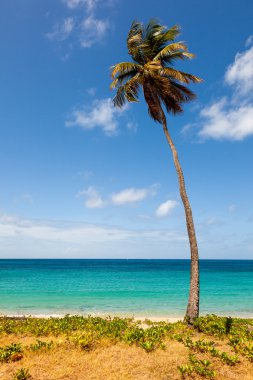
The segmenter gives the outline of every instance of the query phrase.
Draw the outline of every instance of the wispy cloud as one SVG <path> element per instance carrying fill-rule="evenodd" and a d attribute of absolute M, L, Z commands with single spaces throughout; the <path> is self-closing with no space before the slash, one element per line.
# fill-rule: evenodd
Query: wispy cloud
<path fill-rule="evenodd" d="M 80 29 L 81 30 L 80 37 L 80 43 L 82 47 L 87 48 L 91 47 L 94 44 L 101 41 L 103 39 L 107 32 L 109 28 L 109 21 L 105 19 L 99 19 L 94 17 L 94 15 L 89 15 L 89 16 L 85 18 L 81 24 Z"/>
<path fill-rule="evenodd" d="M 54 27 L 52 32 L 48 33 L 47 32 L 47 37 L 51 40 L 57 41 L 61 42 L 67 39 L 71 34 L 74 28 L 75 23 L 73 18 L 71 17 L 70 17 L 63 19 L 64 20 L 60 23 L 57 23 Z"/>
<path fill-rule="evenodd" d="M 177 202 L 174 200 L 167 200 L 167 201 L 163 203 L 156 209 L 155 214 L 158 218 L 169 216 L 172 212 L 173 209 L 178 206 L 178 202 Z"/>
<path fill-rule="evenodd" d="M 236 205 L 234 204 L 230 204 L 232 205 L 229 205 L 228 209 L 229 213 L 233 213 L 236 209 Z"/>
<path fill-rule="evenodd" d="M 213 226 L 217 225 L 216 226 L 224 223 L 223 221 L 216 216 L 212 216 L 208 218 L 203 221 L 202 225 L 207 226 Z"/>
<path fill-rule="evenodd" d="M 18 203 L 25 203 L 31 205 L 34 203 L 34 200 L 31 194 L 27 193 L 23 193 L 21 194 L 15 198 L 15 202 Z"/>
<path fill-rule="evenodd" d="M 78 7 L 85 6 L 87 10 L 88 11 L 92 11 L 95 7 L 98 1 L 96 0 L 64 0 L 64 2 L 67 6 L 68 8 L 73 9 L 80 8 Z"/>
<path fill-rule="evenodd" d="M 138 124 L 135 122 L 128 122 L 126 126 L 127 126 L 128 130 L 133 132 L 136 133 L 138 128 Z"/>
<path fill-rule="evenodd" d="M 68 8 L 69 16 L 60 21 L 57 22 L 52 31 L 45 35 L 52 41 L 63 42 L 71 35 L 79 43 L 81 47 L 88 48 L 97 43 L 101 43 L 109 30 L 112 23 L 108 18 L 99 18 L 97 15 L 97 9 L 100 2 L 103 7 L 111 5 L 109 0 L 102 2 L 98 0 L 62 0 L 63 4 Z"/>
<path fill-rule="evenodd" d="M 104 206 L 105 206 L 106 202 L 102 199 L 98 191 L 92 186 L 91 185 L 88 189 L 81 191 L 77 194 L 77 197 L 85 197 L 85 206 L 88 208 L 100 208 Z"/>
<path fill-rule="evenodd" d="M 199 137 L 203 140 L 207 139 L 226 140 L 239 141 L 253 135 L 253 98 L 252 94 L 253 88 L 253 46 L 249 46 L 253 43 L 252 35 L 247 41 L 248 49 L 241 53 L 237 53 L 233 63 L 227 67 L 224 77 L 224 82 L 228 87 L 231 92 L 231 96 L 226 96 L 216 100 L 202 110 L 199 115 L 200 119 L 199 123 L 201 126 L 198 133 Z M 184 131 L 191 130 L 192 125 L 185 127 Z"/>
<path fill-rule="evenodd" d="M 51 221 L 35 220 L 12 217 L 13 216 L 0 214 L 0 256 L 3 257 L 101 257 L 152 257 L 152 246 L 156 247 L 156 257 L 163 257 L 168 255 L 166 247 L 170 244 L 170 247 L 174 249 L 174 258 L 179 246 L 188 242 L 185 233 L 177 230 L 171 231 L 150 229 L 152 230 L 137 230 L 125 229 L 117 227 L 74 222 Z M 146 251 L 149 246 L 150 252 Z"/>
<path fill-rule="evenodd" d="M 179 229 L 168 229 L 146 228 L 139 230 L 131 228 L 121 228 L 117 226 L 68 221 L 35 220 L 17 217 L 0 211 L 0 257 L 5 258 L 22 257 L 33 258 L 50 258 L 54 257 L 63 258 L 69 257 L 78 258 L 189 258 L 189 245 L 187 235 L 184 226 Z M 205 247 L 205 258 L 221 258 L 220 254 L 224 253 L 222 257 L 227 258 L 229 253 L 229 258 L 238 258 L 238 248 L 242 253 L 242 258 L 252 258 L 252 235 L 249 220 L 238 233 L 238 219 L 234 227 L 237 232 L 228 234 L 220 222 L 217 229 L 210 228 L 210 221 L 212 225 L 216 220 L 210 220 L 209 222 L 198 226 L 200 233 L 199 240 Z"/>
<path fill-rule="evenodd" d="M 74 110 L 71 115 L 69 119 L 65 123 L 67 127 L 71 127 L 76 126 L 81 128 L 85 130 L 90 130 L 96 128 L 100 128 L 104 131 L 106 135 L 112 135 L 116 134 L 118 127 L 118 119 L 127 108 L 125 107 L 121 109 L 115 108 L 110 98 L 105 98 L 107 99 L 94 100 L 91 106 L 89 107 L 84 106 L 83 108 Z"/>

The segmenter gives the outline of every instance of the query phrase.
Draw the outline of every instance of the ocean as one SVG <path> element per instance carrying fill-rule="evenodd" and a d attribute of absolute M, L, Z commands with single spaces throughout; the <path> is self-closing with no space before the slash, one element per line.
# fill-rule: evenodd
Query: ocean
<path fill-rule="evenodd" d="M 0 315 L 56 315 L 75 314 L 103 316 L 110 315 L 145 317 L 184 317 L 188 297 L 190 260 L 184 260 L 78 260 L 52 260 L 10 260 L 0 259 Z M 212 313 L 219 315 L 247 317 L 253 317 L 253 260 L 200 260 L 200 314 L 204 315 Z"/>

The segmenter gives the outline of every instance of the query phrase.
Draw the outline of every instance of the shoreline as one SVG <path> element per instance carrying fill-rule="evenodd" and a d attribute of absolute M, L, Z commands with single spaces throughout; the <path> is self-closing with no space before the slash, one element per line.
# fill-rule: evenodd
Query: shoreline
<path fill-rule="evenodd" d="M 87 318 L 88 317 L 97 317 L 105 319 L 108 318 L 121 318 L 123 319 L 128 318 L 137 321 L 145 322 L 147 320 L 154 322 L 161 322 L 174 323 L 179 321 L 183 321 L 184 316 L 173 317 L 175 316 L 147 316 L 129 315 L 123 314 L 125 315 L 113 314 L 99 314 L 101 315 L 95 314 L 67 314 L 69 313 L 61 314 L 21 314 L 23 313 L 17 314 L 6 314 L 0 313 L 0 318 L 20 319 L 27 318 L 39 318 L 43 319 L 58 318 L 63 318 L 67 315 L 71 317 L 75 316 Z"/>
<path fill-rule="evenodd" d="M 9 314 L 0 313 L 0 319 L 3 318 L 17 319 L 32 318 L 46 319 L 55 318 L 63 318 L 67 315 L 71 317 L 75 316 L 87 318 L 88 317 L 97 317 L 105 319 L 110 318 L 120 318 L 124 319 L 127 318 L 132 319 L 135 321 L 140 321 L 141 323 L 145 323 L 145 321 L 158 322 L 175 323 L 183 320 L 185 316 L 162 316 L 142 315 L 116 314 L 118 313 L 110 314 L 84 314 L 76 313 L 72 314 L 68 313 L 54 314 L 55 313 L 49 314 L 38 314 L 8 313 Z M 216 314 L 217 316 L 222 317 L 227 317 L 243 319 L 253 319 L 253 315 L 242 315 L 238 314 L 232 315 L 224 315 Z M 199 317 L 204 317 L 209 314 L 201 315 Z"/>

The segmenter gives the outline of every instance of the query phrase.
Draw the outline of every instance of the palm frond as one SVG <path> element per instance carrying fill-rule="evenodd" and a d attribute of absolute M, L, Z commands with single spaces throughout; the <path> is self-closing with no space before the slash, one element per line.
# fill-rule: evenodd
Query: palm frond
<path fill-rule="evenodd" d="M 159 52 L 153 59 L 154 61 L 158 60 L 162 60 L 163 58 L 168 56 L 176 52 L 187 52 L 188 50 L 187 46 L 182 42 L 176 42 L 178 43 L 173 43 L 166 46 L 161 50 Z"/>
<path fill-rule="evenodd" d="M 137 74 L 137 71 L 135 70 L 134 70 L 121 74 L 119 74 L 112 82 L 110 86 L 111 89 L 117 88 L 118 87 L 125 83 Z"/>
<path fill-rule="evenodd" d="M 171 85 L 171 81 L 166 77 L 164 77 L 158 74 L 153 72 L 151 82 L 153 86 L 156 90 L 158 96 L 160 100 L 165 106 L 167 110 L 167 112 L 175 114 L 182 112 L 183 110 L 180 104 L 184 101 L 184 97 L 182 95 L 179 90 L 178 90 L 173 86 Z"/>
<path fill-rule="evenodd" d="M 163 68 L 161 71 L 161 75 L 164 75 L 179 81 L 183 83 L 187 83 L 187 84 L 191 82 L 195 83 L 199 83 L 203 81 L 202 79 L 194 75 L 177 70 L 174 69 L 170 67 L 163 67 Z"/>
<path fill-rule="evenodd" d="M 127 45 L 129 54 L 131 55 L 134 61 L 139 63 L 140 64 L 144 63 L 143 58 L 143 54 L 141 50 L 141 45 L 143 41 L 143 36 L 144 30 L 143 26 L 140 22 L 134 21 L 131 26 L 127 39 Z"/>
<path fill-rule="evenodd" d="M 156 55 L 162 50 L 167 42 L 172 40 L 173 42 L 175 35 L 179 33 L 177 25 L 166 31 L 166 27 L 161 25 L 156 19 L 152 19 L 147 25 L 144 30 L 143 40 L 141 48 L 143 53 L 146 58 L 146 62 L 149 60 L 153 60 Z"/>
<path fill-rule="evenodd" d="M 168 53 L 168 55 L 164 55 L 164 56 L 161 60 L 163 64 L 173 64 L 175 60 L 181 59 L 179 60 L 191 59 L 195 57 L 195 55 L 191 53 L 182 51 L 175 51 L 177 52 Z"/>
<path fill-rule="evenodd" d="M 159 35 L 155 36 L 156 42 L 159 43 L 160 46 L 163 46 L 169 42 L 174 41 L 176 37 L 180 34 L 180 27 L 177 25 L 175 25 L 163 33 Z"/>
<path fill-rule="evenodd" d="M 178 93 L 180 93 L 181 99 L 181 103 L 186 102 L 188 102 L 196 98 L 196 94 L 187 87 L 183 85 L 173 81 L 171 81 L 171 87 L 178 90 Z"/>
<path fill-rule="evenodd" d="M 121 62 L 111 67 L 111 77 L 114 78 L 115 78 L 118 73 L 120 75 L 129 73 L 133 71 L 137 72 L 141 67 L 141 66 L 132 62 Z"/>
<path fill-rule="evenodd" d="M 113 103 L 115 107 L 117 107 L 122 108 L 126 102 L 127 100 L 125 92 L 125 86 L 120 86 L 118 89 L 116 94 L 114 98 L 113 99 Z"/>
<path fill-rule="evenodd" d="M 161 25 L 157 19 L 151 19 L 148 23 L 145 28 L 145 39 L 152 39 L 152 41 L 155 37 L 156 36 L 163 34 L 165 32 L 166 28 L 165 26 Z"/>
<path fill-rule="evenodd" d="M 148 111 L 150 116 L 156 121 L 162 124 L 165 120 L 165 116 L 162 108 L 160 99 L 154 86 L 153 85 L 152 80 L 148 79 L 150 80 L 145 80 L 143 84 L 143 90 L 145 99 L 148 106 Z"/>
<path fill-rule="evenodd" d="M 120 108 L 127 102 L 125 101 L 134 102 L 138 102 L 138 93 L 140 84 L 139 81 L 139 75 L 137 74 L 136 76 L 131 79 L 126 83 L 125 84 L 118 87 L 117 93 L 113 100 L 114 105 Z"/>

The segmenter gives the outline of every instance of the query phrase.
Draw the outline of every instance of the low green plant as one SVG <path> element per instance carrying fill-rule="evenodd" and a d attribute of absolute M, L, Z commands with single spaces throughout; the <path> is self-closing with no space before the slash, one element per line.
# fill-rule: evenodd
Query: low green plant
<path fill-rule="evenodd" d="M 51 349 L 53 345 L 53 341 L 48 342 L 42 341 L 38 339 L 37 338 L 36 343 L 30 345 L 29 348 L 32 351 L 37 351 L 42 349 L 46 349 L 47 350 Z"/>
<path fill-rule="evenodd" d="M 209 368 L 211 364 L 212 363 L 208 360 L 203 360 L 197 359 L 195 355 L 191 354 L 189 354 L 189 364 L 183 365 L 177 367 L 183 379 L 187 377 L 188 376 L 192 376 L 193 372 L 203 377 L 208 378 L 214 378 L 216 374 L 213 370 Z"/>
<path fill-rule="evenodd" d="M 0 362 L 4 362 L 15 361 L 21 360 L 23 357 L 21 344 L 11 343 L 12 344 L 2 347 L 0 347 Z"/>
<path fill-rule="evenodd" d="M 17 371 L 14 375 L 13 380 L 32 380 L 32 376 L 30 375 L 29 370 L 25 368 L 22 368 L 18 370 Z"/>
<path fill-rule="evenodd" d="M 244 356 L 251 362 L 253 362 L 253 342 L 246 339 L 241 338 L 237 337 L 231 337 L 229 340 L 229 344 L 233 347 L 236 353 L 239 353 Z"/>
<path fill-rule="evenodd" d="M 143 341 L 145 342 L 140 342 L 139 346 L 140 344 L 140 348 L 141 347 L 147 352 L 151 352 L 155 350 L 156 348 L 156 346 L 154 342 L 150 341 Z"/>
<path fill-rule="evenodd" d="M 194 370 L 194 367 L 192 365 L 188 365 L 189 364 L 185 365 L 182 365 L 177 367 L 182 376 L 183 380 L 188 374 L 188 376 L 192 374 Z"/>
<path fill-rule="evenodd" d="M 72 338 L 72 341 L 77 345 L 83 350 L 87 351 L 91 351 L 94 348 L 96 341 L 94 337 L 91 333 L 83 333 L 77 335 Z"/>
<path fill-rule="evenodd" d="M 209 360 L 203 360 L 197 359 L 195 355 L 191 354 L 189 354 L 189 360 L 191 364 L 193 367 L 193 371 L 200 375 L 201 376 L 208 378 L 214 378 L 216 374 L 214 370 L 209 369 L 209 367 L 211 363 Z"/>
<path fill-rule="evenodd" d="M 194 341 L 191 338 L 187 337 L 187 339 L 183 340 L 184 345 L 190 349 L 190 350 L 195 351 L 202 353 L 209 353 L 214 357 L 216 357 L 220 359 L 225 363 L 228 365 L 232 366 L 238 363 L 239 359 L 237 355 L 230 355 L 227 353 L 219 350 L 215 348 L 215 342 L 202 339 Z"/>
<path fill-rule="evenodd" d="M 215 315 L 208 315 L 205 317 L 201 317 L 197 318 L 194 322 L 194 326 L 199 332 L 203 332 L 206 334 L 219 337 L 220 338 L 226 335 L 228 330 L 227 325 L 228 325 L 227 320 L 227 318 L 223 317 L 218 317 Z M 230 330 L 231 328 L 231 322 L 229 322 L 230 324 Z"/>

